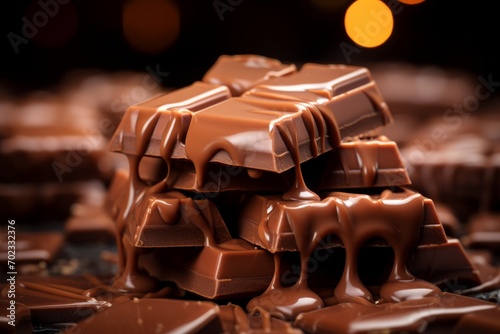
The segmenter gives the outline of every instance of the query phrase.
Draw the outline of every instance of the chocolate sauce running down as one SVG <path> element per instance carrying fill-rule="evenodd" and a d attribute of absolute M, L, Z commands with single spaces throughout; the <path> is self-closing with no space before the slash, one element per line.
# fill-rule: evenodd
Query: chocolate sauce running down
<path fill-rule="evenodd" d="M 271 243 L 277 243 L 276 228 L 282 224 L 288 224 L 295 238 L 296 246 L 300 256 L 301 267 L 299 279 L 294 286 L 287 288 L 280 287 L 280 257 L 282 253 L 277 250 L 275 254 L 275 270 L 273 279 L 267 291 L 249 303 L 247 307 L 262 306 L 272 312 L 281 312 L 286 318 L 293 318 L 306 308 L 304 301 L 298 302 L 307 287 L 307 263 L 315 248 L 319 246 L 321 241 L 330 235 L 338 236 L 346 250 L 346 258 L 343 275 L 334 292 L 337 302 L 357 301 L 380 302 L 397 302 L 405 300 L 421 298 L 425 296 L 439 294 L 441 290 L 432 284 L 417 279 L 407 270 L 406 261 L 418 242 L 424 213 L 423 197 L 417 193 L 407 191 L 396 193 L 386 189 L 379 195 L 371 197 L 367 195 L 337 192 L 328 194 L 322 201 L 303 200 L 287 201 L 268 198 L 266 215 L 259 224 L 259 234 L 264 245 L 269 249 L 277 249 Z M 358 257 L 361 247 L 367 242 L 376 238 L 383 239 L 393 249 L 395 255 L 392 270 L 386 283 L 381 286 L 380 293 L 376 300 L 363 284 L 358 276 Z M 321 307 L 322 303 L 319 298 L 313 299 L 314 292 L 309 291 L 306 298 L 310 303 L 309 310 Z"/>

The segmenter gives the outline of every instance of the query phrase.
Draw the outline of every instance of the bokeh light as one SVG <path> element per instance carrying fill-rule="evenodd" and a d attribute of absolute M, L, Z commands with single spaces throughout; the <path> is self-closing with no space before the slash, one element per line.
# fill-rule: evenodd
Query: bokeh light
<path fill-rule="evenodd" d="M 155 54 L 163 51 L 172 45 L 178 37 L 180 29 L 180 16 L 179 9 L 176 4 L 169 0 L 131 0 L 124 5 L 123 16 L 123 29 L 124 37 L 131 46 L 138 51 L 144 53 Z"/>
<path fill-rule="evenodd" d="M 379 0 L 357 0 L 349 7 L 346 13 L 344 22 L 346 31 L 349 37 L 356 43 L 361 46 L 370 48 L 378 46 L 385 42 L 391 35 L 393 28 L 393 16 L 389 7 L 383 2 Z"/>
<path fill-rule="evenodd" d="M 402 3 L 412 5 L 421 3 L 425 1 L 426 0 L 398 0 Z"/>

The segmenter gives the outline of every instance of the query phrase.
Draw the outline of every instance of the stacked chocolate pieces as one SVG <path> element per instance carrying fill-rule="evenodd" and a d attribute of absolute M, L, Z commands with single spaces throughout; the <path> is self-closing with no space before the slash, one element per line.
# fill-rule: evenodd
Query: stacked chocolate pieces
<path fill-rule="evenodd" d="M 183 289 L 208 299 L 248 298 L 247 311 L 261 308 L 290 320 L 296 319 L 299 314 L 342 303 L 392 303 L 438 295 L 442 292 L 435 284 L 445 284 L 450 276 L 467 285 L 479 284 L 480 280 L 458 241 L 447 237 L 436 214 L 432 200 L 407 188 L 410 181 L 396 144 L 377 132 L 393 121 L 390 112 L 367 68 L 339 65 L 305 64 L 299 68 L 256 55 L 221 56 L 200 82 L 129 107 L 110 143 L 110 150 L 126 154 L 130 169 L 117 171 L 107 196 L 107 206 L 117 226 L 120 270 L 113 286 L 130 291 L 151 292 L 163 281 L 174 282 Z M 302 316 L 305 328 L 308 319 Z M 454 262 L 446 261 L 452 255 Z"/>

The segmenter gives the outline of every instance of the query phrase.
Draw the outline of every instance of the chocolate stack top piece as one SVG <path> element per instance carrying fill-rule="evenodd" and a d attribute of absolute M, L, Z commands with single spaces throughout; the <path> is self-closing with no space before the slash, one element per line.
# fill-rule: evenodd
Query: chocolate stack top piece
<path fill-rule="evenodd" d="M 251 55 L 224 56 L 207 72 L 202 81 L 140 104 L 129 107 L 118 129 L 111 140 L 110 150 L 128 155 L 161 157 L 168 162 L 172 159 L 188 160 L 192 163 L 198 177 L 198 185 L 203 185 L 207 166 L 211 163 L 218 163 L 250 169 L 280 173 L 338 147 L 341 142 L 362 136 L 375 134 L 376 130 L 392 122 L 391 114 L 368 70 L 360 67 L 339 65 L 305 64 L 298 71 L 294 65 L 284 65 L 273 59 Z"/>

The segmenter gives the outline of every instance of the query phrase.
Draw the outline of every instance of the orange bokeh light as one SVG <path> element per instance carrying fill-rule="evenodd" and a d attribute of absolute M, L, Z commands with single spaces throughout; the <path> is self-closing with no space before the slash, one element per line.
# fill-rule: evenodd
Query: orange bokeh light
<path fill-rule="evenodd" d="M 354 42 L 363 47 L 375 47 L 380 45 L 386 41 L 391 35 L 393 28 L 393 16 L 389 7 L 383 2 L 379 0 L 358 0 L 351 4 L 346 13 L 344 20 L 345 28 L 348 35 Z"/>
<path fill-rule="evenodd" d="M 398 0 L 402 3 L 412 5 L 421 3 L 425 1 L 426 0 Z"/>
<path fill-rule="evenodd" d="M 131 46 L 138 51 L 152 54 L 162 52 L 174 43 L 179 34 L 180 26 L 180 17 L 179 8 L 171 0 L 131 0 L 125 4 L 123 11 L 123 29 L 124 37 Z"/>

